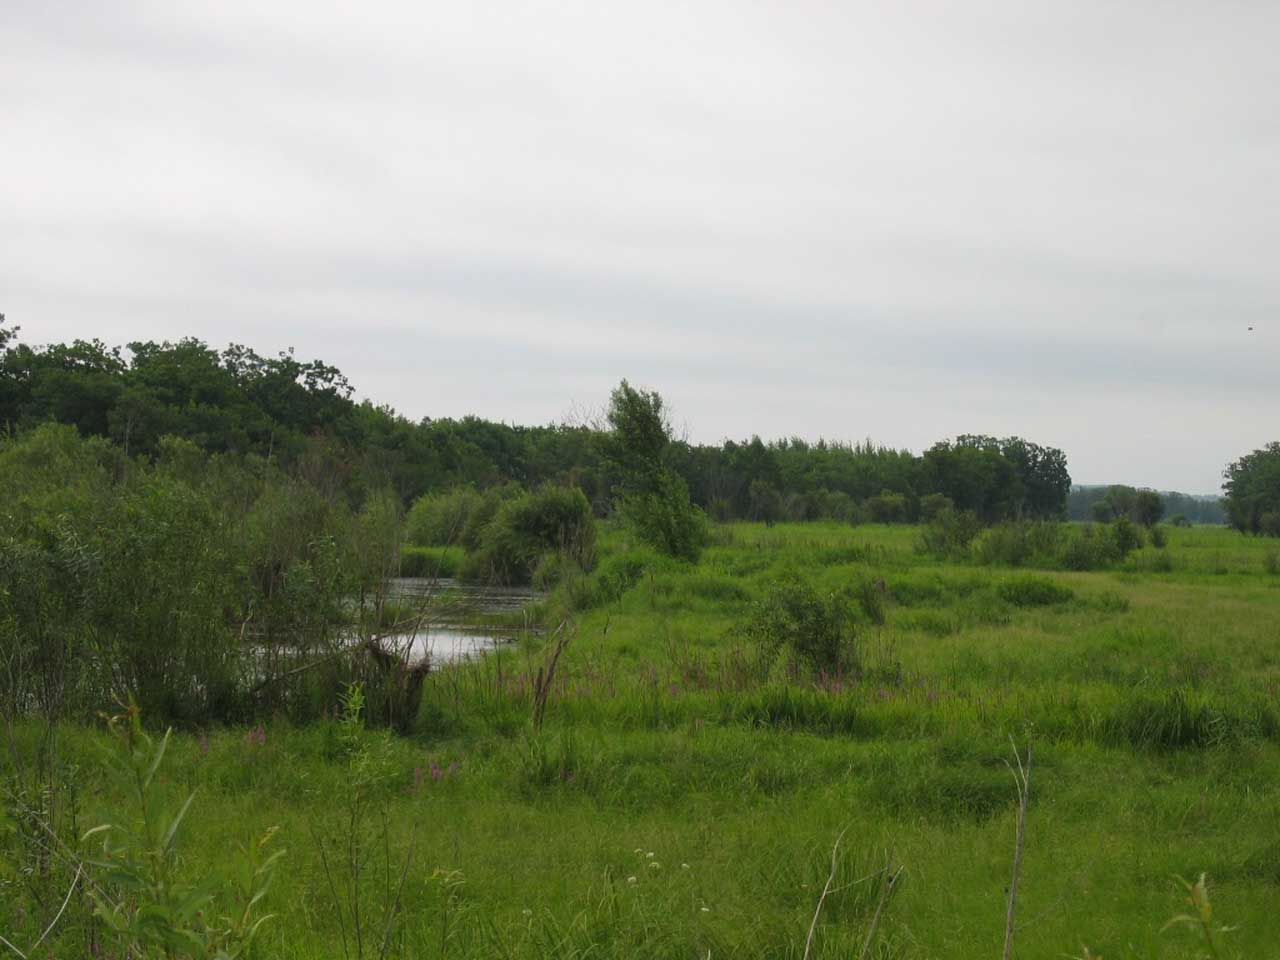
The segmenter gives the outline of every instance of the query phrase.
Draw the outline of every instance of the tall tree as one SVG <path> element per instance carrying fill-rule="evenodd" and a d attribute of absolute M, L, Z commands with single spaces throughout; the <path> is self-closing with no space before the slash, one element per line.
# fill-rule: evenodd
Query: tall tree
<path fill-rule="evenodd" d="M 1271 442 L 1262 448 L 1255 450 L 1229 465 L 1224 472 L 1224 485 L 1226 509 L 1231 525 L 1244 532 L 1280 537 L 1280 442 Z"/>
<path fill-rule="evenodd" d="M 604 442 L 607 454 L 619 471 L 623 496 L 619 502 L 620 509 L 639 537 L 665 553 L 695 562 L 706 540 L 706 519 L 701 510 L 692 504 L 685 480 L 663 460 L 671 439 L 662 399 L 657 393 L 635 389 L 624 379 L 613 392 L 607 417 L 611 430 Z"/>

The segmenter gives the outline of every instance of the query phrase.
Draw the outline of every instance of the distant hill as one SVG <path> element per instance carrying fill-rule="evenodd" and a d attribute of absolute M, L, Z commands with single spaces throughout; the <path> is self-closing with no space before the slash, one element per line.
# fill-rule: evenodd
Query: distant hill
<path fill-rule="evenodd" d="M 1157 491 L 1165 503 L 1164 517 L 1166 521 L 1181 515 L 1194 524 L 1225 525 L 1227 521 L 1221 497 L 1216 495 L 1190 494 L 1174 491 Z M 1073 486 L 1067 498 L 1067 513 L 1070 520 L 1093 520 L 1093 504 L 1107 497 L 1112 490 L 1134 492 L 1137 488 L 1114 484 L 1079 484 Z"/>

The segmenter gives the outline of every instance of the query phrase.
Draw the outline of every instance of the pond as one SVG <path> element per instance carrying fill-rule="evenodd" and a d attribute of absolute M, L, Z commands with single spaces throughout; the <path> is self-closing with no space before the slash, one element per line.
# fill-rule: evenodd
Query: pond
<path fill-rule="evenodd" d="M 540 594 L 528 587 L 504 587 L 465 582 L 447 578 L 394 578 L 389 583 L 388 598 L 406 604 L 421 603 L 424 613 L 415 630 L 386 635 L 383 639 L 384 645 L 404 654 L 411 664 L 428 658 L 432 663 L 451 662 L 475 657 L 505 645 L 514 643 L 518 636 L 531 631 L 529 626 L 494 626 L 495 614 L 510 623 L 526 606 L 540 598 Z"/>

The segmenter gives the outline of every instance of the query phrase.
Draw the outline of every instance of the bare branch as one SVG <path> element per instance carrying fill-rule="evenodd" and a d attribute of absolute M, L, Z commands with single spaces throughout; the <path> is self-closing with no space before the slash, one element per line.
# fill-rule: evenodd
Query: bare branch
<path fill-rule="evenodd" d="M 831 865 L 829 874 L 815 909 L 806 940 L 803 960 L 808 960 L 819 917 L 825 901 L 831 890 L 839 864 L 839 851 L 840 843 L 850 827 L 846 826 L 837 837 L 833 846 L 831 854 Z"/>

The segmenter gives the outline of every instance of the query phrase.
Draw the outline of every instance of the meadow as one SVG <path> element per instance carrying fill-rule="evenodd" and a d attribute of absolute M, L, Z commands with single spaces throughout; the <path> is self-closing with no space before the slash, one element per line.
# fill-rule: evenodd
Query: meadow
<path fill-rule="evenodd" d="M 164 882 L 212 890 L 200 910 L 264 915 L 249 957 L 774 958 L 997 957 L 1003 949 L 1019 800 L 1015 769 L 1030 756 L 1029 790 L 1014 917 L 1015 957 L 1280 957 L 1280 571 L 1273 542 L 1218 528 L 1167 529 L 1167 546 L 1139 548 L 1111 570 L 1073 573 L 940 560 L 920 549 L 921 529 L 904 525 L 719 524 L 696 566 L 647 551 L 621 527 L 603 526 L 595 572 L 566 577 L 534 613 L 542 627 L 486 658 L 432 669 L 407 732 L 363 726 L 358 690 L 313 724 L 285 720 L 175 732 L 139 805 L 135 781 L 108 773 L 124 749 L 105 727 L 61 726 L 57 759 L 77 786 L 64 802 L 80 835 L 101 822 L 155 827 L 195 795 L 174 836 Z M 22 845 L 39 832 L 11 802 L 0 869 L 0 934 L 25 954 L 62 900 L 79 856 L 101 856 L 101 833 L 64 848 L 56 837 Z M 852 616 L 840 625 L 843 654 L 826 669 L 808 669 L 759 640 L 762 604 L 797 590 L 813 609 L 842 596 Z M 59 923 L 32 956 L 110 955 L 87 882 L 76 885 Z M 41 750 L 43 727 L 18 721 L 4 767 Z M 52 867 L 37 872 L 22 851 L 42 850 Z M 271 876 L 264 898 L 249 906 L 257 884 Z M 1192 904 L 1187 886 L 1208 877 Z"/>

